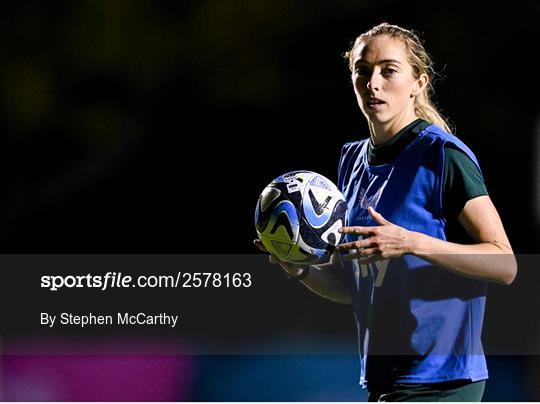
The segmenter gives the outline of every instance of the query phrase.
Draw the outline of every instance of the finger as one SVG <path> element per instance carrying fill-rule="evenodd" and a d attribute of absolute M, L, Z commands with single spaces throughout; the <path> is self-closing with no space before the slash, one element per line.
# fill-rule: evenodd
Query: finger
<path fill-rule="evenodd" d="M 365 258 L 369 256 L 379 255 L 380 251 L 379 252 L 378 248 L 366 248 L 362 250 L 361 251 L 364 259 Z"/>
<path fill-rule="evenodd" d="M 351 234 L 368 235 L 374 232 L 375 228 L 376 227 L 355 226 L 348 226 L 338 229 L 338 233 Z"/>
<path fill-rule="evenodd" d="M 345 243 L 335 246 L 335 250 L 337 251 L 341 251 L 354 249 L 358 248 L 356 246 L 356 242 L 348 242 L 350 243 Z"/>
<path fill-rule="evenodd" d="M 278 259 L 273 256 L 266 248 L 260 239 L 256 239 L 252 241 L 254 244 L 260 251 L 269 253 L 268 259 L 270 263 L 274 264 L 278 264 L 280 263 Z"/>
<path fill-rule="evenodd" d="M 351 249 L 359 248 L 363 248 L 361 249 L 372 247 L 376 245 L 376 244 L 371 237 L 364 239 L 353 242 L 345 243 L 335 246 L 335 250 L 340 251 Z"/>
<path fill-rule="evenodd" d="M 381 214 L 376 211 L 375 210 L 372 206 L 368 207 L 368 210 L 370 214 L 373 218 L 378 224 L 383 225 L 390 224 L 390 222 L 385 219 Z"/>
<path fill-rule="evenodd" d="M 355 250 L 353 249 L 350 253 L 343 256 L 343 260 L 349 261 L 354 259 L 358 259 L 360 261 L 364 260 L 369 257 L 373 257 L 373 256 L 377 255 L 378 249 L 376 248 L 364 248 L 362 249 Z"/>
<path fill-rule="evenodd" d="M 353 252 L 342 256 L 342 258 L 343 260 L 348 262 L 350 261 L 357 260 L 364 257 L 359 253 L 357 252 Z"/>
<path fill-rule="evenodd" d="M 289 264 L 285 262 L 280 260 L 276 257 L 270 253 L 268 257 L 269 262 L 272 264 L 276 264 L 286 268 Z"/>
<path fill-rule="evenodd" d="M 264 245 L 261 240 L 257 239 L 253 240 L 254 245 L 261 251 L 264 252 L 268 252 L 268 251 Z"/>
<path fill-rule="evenodd" d="M 283 266 L 285 269 L 293 264 L 289 264 L 286 262 L 282 261 L 270 253 L 269 254 L 268 259 L 270 263 L 275 264 L 277 264 Z"/>

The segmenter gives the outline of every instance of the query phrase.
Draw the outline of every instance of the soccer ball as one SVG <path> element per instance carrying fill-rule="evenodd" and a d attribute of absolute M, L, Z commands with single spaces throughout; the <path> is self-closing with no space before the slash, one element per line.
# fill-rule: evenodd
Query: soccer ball
<path fill-rule="evenodd" d="M 258 236 L 268 251 L 281 260 L 290 263 L 300 265 L 308 265 L 324 261 L 332 252 L 335 246 L 341 242 L 343 235 L 338 232 L 339 228 L 345 226 L 347 206 L 345 199 L 341 193 L 333 183 L 322 175 L 309 171 L 293 171 L 280 176 L 275 179 L 264 189 L 257 202 L 255 214 L 255 225 Z"/>

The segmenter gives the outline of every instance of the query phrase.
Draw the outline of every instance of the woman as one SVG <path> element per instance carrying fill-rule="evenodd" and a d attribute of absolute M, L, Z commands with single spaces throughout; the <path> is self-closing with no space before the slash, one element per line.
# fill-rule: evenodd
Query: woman
<path fill-rule="evenodd" d="M 341 229 L 346 241 L 337 247 L 347 262 L 341 274 L 334 271 L 317 271 L 281 263 L 291 276 L 300 280 L 318 294 L 343 303 L 352 302 L 357 322 L 361 362 L 361 383 L 369 389 L 369 401 L 440 401 L 480 401 L 488 375 L 480 338 L 484 311 L 486 281 L 510 284 L 516 275 L 517 267 L 513 252 L 498 214 L 487 193 L 476 157 L 466 145 L 450 133 L 449 127 L 430 100 L 432 63 L 416 34 L 397 26 L 383 23 L 358 37 L 347 55 L 357 101 L 370 127 L 370 138 L 344 145 L 341 155 L 338 184 L 348 203 L 348 226 Z"/>

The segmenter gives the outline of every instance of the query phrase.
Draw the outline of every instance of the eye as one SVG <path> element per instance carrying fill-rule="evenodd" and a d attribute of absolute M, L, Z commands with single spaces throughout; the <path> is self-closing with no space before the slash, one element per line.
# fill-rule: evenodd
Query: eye
<path fill-rule="evenodd" d="M 368 67 L 360 65 L 361 66 L 357 66 L 354 71 L 356 75 L 361 75 L 361 76 L 370 74 L 370 71 Z"/>
<path fill-rule="evenodd" d="M 386 76 L 392 76 L 396 74 L 397 72 L 398 71 L 390 67 L 384 67 L 386 68 L 382 69 L 382 74 Z"/>

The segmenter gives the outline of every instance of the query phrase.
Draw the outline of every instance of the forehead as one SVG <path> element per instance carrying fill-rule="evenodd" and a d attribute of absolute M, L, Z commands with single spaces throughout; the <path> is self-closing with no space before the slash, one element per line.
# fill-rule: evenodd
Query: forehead
<path fill-rule="evenodd" d="M 400 39 L 392 37 L 388 35 L 380 35 L 362 42 L 356 48 L 353 53 L 353 63 L 360 61 L 373 64 L 383 60 L 397 60 L 404 64 L 408 62 L 406 46 Z"/>

